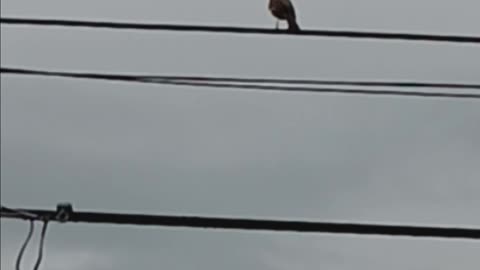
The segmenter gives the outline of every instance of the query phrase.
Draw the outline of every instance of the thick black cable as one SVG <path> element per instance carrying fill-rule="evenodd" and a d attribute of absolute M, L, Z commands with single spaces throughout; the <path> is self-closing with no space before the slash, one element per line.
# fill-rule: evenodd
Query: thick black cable
<path fill-rule="evenodd" d="M 155 30 L 178 31 L 208 32 L 246 34 L 294 35 L 299 36 L 316 36 L 345 38 L 368 39 L 399 40 L 422 41 L 480 44 L 480 36 L 447 35 L 404 33 L 377 32 L 369 31 L 330 30 L 304 30 L 294 33 L 283 30 L 260 28 L 251 28 L 227 26 L 207 26 L 189 25 L 167 24 L 134 23 L 122 22 L 93 21 L 79 20 L 51 19 L 17 18 L 1 17 L 1 24 L 22 25 L 53 26 L 72 27 L 105 28 L 114 29 L 137 30 Z"/>
<path fill-rule="evenodd" d="M 390 225 L 348 223 L 277 220 L 232 218 L 216 217 L 186 216 L 164 215 L 153 215 L 97 212 L 73 212 L 70 216 L 68 222 L 110 224 L 148 226 L 187 227 L 194 228 L 227 229 L 261 231 L 284 232 L 319 233 L 344 234 L 373 235 L 405 236 L 418 237 L 455 238 L 478 240 L 480 239 L 480 228 L 437 227 L 425 226 Z M 25 209 L 24 211 L 32 212 L 40 216 L 54 216 L 56 211 L 51 211 L 32 209 Z M 25 219 L 22 215 L 13 216 L 2 208 L 1 213 L 2 217 L 10 218 Z"/>
<path fill-rule="evenodd" d="M 227 88 L 236 89 L 240 89 L 256 91 L 263 91 L 267 90 L 272 91 L 303 92 L 329 93 L 344 94 L 375 95 L 400 96 L 431 98 L 451 98 L 474 99 L 480 99 L 480 94 L 468 93 L 434 92 L 407 91 L 389 90 L 353 89 L 336 88 L 316 87 L 282 86 L 258 84 L 260 85 L 248 84 L 226 83 L 213 83 L 197 81 L 163 79 L 155 80 L 148 76 L 112 74 L 89 73 L 71 72 L 59 72 L 39 70 L 8 68 L 1 67 L 0 73 L 23 75 L 74 78 L 116 81 L 158 84 L 177 85 L 197 87 Z"/>

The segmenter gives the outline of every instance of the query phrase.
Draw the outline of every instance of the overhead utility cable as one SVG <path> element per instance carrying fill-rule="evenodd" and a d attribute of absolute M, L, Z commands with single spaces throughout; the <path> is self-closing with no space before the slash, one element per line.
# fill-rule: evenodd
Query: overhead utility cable
<path fill-rule="evenodd" d="M 386 32 L 363 31 L 343 30 L 303 30 L 293 33 L 285 30 L 281 30 L 265 28 L 252 28 L 228 26 L 208 26 L 190 25 L 168 24 L 135 23 L 127 22 L 92 21 L 82 20 L 50 19 L 20 18 L 16 17 L 1 17 L 1 24 L 20 25 L 43 26 L 80 27 L 87 28 L 101 28 L 131 30 L 152 30 L 202 32 L 226 33 L 237 34 L 257 34 L 280 35 L 311 36 L 363 39 L 399 40 L 410 41 L 418 41 L 441 42 L 480 44 L 480 36 L 453 35 L 431 34 L 404 33 Z"/>
<path fill-rule="evenodd" d="M 426 88 L 449 89 L 463 89 L 480 90 L 480 84 L 472 83 L 442 83 L 430 82 L 408 81 L 385 81 L 375 80 L 371 81 L 361 80 L 323 80 L 299 79 L 258 78 L 231 77 L 211 76 L 196 76 L 174 75 L 136 75 L 130 74 L 128 75 L 111 75 L 111 77 L 115 76 L 117 78 L 145 80 L 154 81 L 158 80 L 181 81 L 212 82 L 245 83 L 249 83 L 302 85 L 320 85 L 343 86 L 359 86 L 382 87 L 409 88 Z M 51 71 L 36 70 L 19 68 L 3 67 L 1 69 L 1 73 L 10 73 L 30 75 L 45 75 L 55 73 Z M 75 73 L 81 75 L 97 76 L 100 74 L 94 73 Z"/>
<path fill-rule="evenodd" d="M 261 231 L 315 233 L 349 234 L 370 235 L 408 236 L 415 237 L 456 238 L 480 240 L 480 228 L 437 227 L 425 226 L 391 225 L 348 223 L 326 222 L 297 221 L 287 220 L 248 219 L 240 218 L 211 217 L 193 216 L 163 215 L 128 214 L 124 213 L 82 212 L 72 211 L 64 222 L 95 223 L 125 225 L 150 226 L 185 227 L 198 228 L 246 230 Z M 48 217 L 50 220 L 55 221 L 54 217 L 57 212 L 53 211 L 33 209 L 22 209 L 42 217 Z M 21 219 L 26 219 L 25 216 L 19 215 L 6 208 L 2 207 L 1 212 L 1 217 Z"/>
<path fill-rule="evenodd" d="M 380 81 L 344 80 L 320 80 L 298 79 L 283 79 L 261 78 L 250 78 L 228 77 L 204 76 L 165 76 L 167 75 L 157 76 L 147 75 L 142 77 L 143 78 L 149 80 L 172 80 L 191 81 L 214 82 L 245 83 L 261 83 L 278 84 L 301 85 L 319 85 L 342 86 L 359 86 L 382 87 L 409 88 L 419 88 L 468 89 L 480 90 L 480 84 L 464 83 L 442 83 L 426 82 L 404 81 Z"/>
<path fill-rule="evenodd" d="M 326 93 L 347 94 L 370 95 L 402 96 L 432 98 L 451 98 L 474 99 L 480 99 L 480 94 L 472 93 L 463 93 L 420 91 L 379 90 L 363 89 L 355 88 L 355 89 L 327 87 L 310 87 L 273 85 L 241 83 L 226 83 L 215 81 L 215 79 L 211 80 L 169 79 L 166 77 L 143 76 L 139 75 L 111 74 L 71 72 L 60 72 L 40 70 L 22 69 L 2 67 L 0 71 L 6 74 L 28 75 L 35 76 L 58 77 L 101 80 L 142 83 L 174 85 L 179 85 L 197 87 L 225 88 L 251 90 L 252 91 L 276 91 L 299 92 L 309 92 Z M 478 85 L 470 84 L 456 84 L 462 88 L 477 89 Z M 434 87 L 435 84 L 421 83 L 417 83 L 420 85 Z M 453 86 L 452 84 L 437 84 L 445 89 L 447 85 Z M 354 85 L 350 81 L 349 85 Z M 399 83 L 390 83 L 391 85 Z"/>

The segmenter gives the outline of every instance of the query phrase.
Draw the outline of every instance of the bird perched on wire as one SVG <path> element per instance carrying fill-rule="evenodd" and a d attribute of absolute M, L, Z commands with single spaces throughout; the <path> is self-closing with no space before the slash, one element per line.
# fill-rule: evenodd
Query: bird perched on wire
<path fill-rule="evenodd" d="M 296 18 L 295 10 L 290 0 L 269 0 L 269 4 L 268 7 L 272 14 L 278 19 L 276 23 L 276 29 L 280 28 L 279 27 L 279 20 L 286 20 L 288 24 L 288 30 L 292 32 L 296 32 L 300 31 L 300 29 L 297 23 Z"/>

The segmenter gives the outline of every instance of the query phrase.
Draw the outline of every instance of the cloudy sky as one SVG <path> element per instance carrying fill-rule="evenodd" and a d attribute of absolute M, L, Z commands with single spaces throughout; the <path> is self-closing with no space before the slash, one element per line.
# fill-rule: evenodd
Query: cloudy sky
<path fill-rule="evenodd" d="M 269 92 L 260 93 L 194 88 L 1 75 L 1 203 L 9 206 L 53 209 L 57 202 L 68 201 L 77 209 L 145 213 L 163 213 L 412 224 L 480 226 L 480 105 L 477 101 L 460 100 L 326 95 L 307 93 L 294 94 Z M 161 74 L 214 75 L 298 78 L 407 80 L 480 83 L 480 46 L 464 45 L 273 36 L 121 31 L 1 26 L 1 65 L 71 71 L 128 72 Z M 54 270 L 164 269 L 175 270 L 293 270 L 327 269 L 332 270 L 478 269 L 479 242 L 403 238 L 232 232 L 97 225 L 52 224 L 49 228 L 43 269 Z M 267 0 L 226 1 L 222 0 L 82 0 L 2 0 L 1 16 L 13 16 L 271 27 L 275 22 L 266 9 Z M 308 29 L 334 29 L 408 31 L 427 33 L 480 35 L 479 0 L 328 0 L 318 1 L 294 0 L 301 27 Z M 15 257 L 28 229 L 27 222 L 1 220 L 1 269 L 13 269 Z M 35 261 L 36 241 L 26 255 L 25 266 Z"/>

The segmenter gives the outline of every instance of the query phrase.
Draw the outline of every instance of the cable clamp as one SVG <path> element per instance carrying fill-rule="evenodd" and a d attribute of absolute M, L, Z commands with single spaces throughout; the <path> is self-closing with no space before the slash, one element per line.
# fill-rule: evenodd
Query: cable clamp
<path fill-rule="evenodd" d="M 58 203 L 57 206 L 55 216 L 55 220 L 62 223 L 69 221 L 71 217 L 73 214 L 73 208 L 72 204 L 68 203 Z"/>

